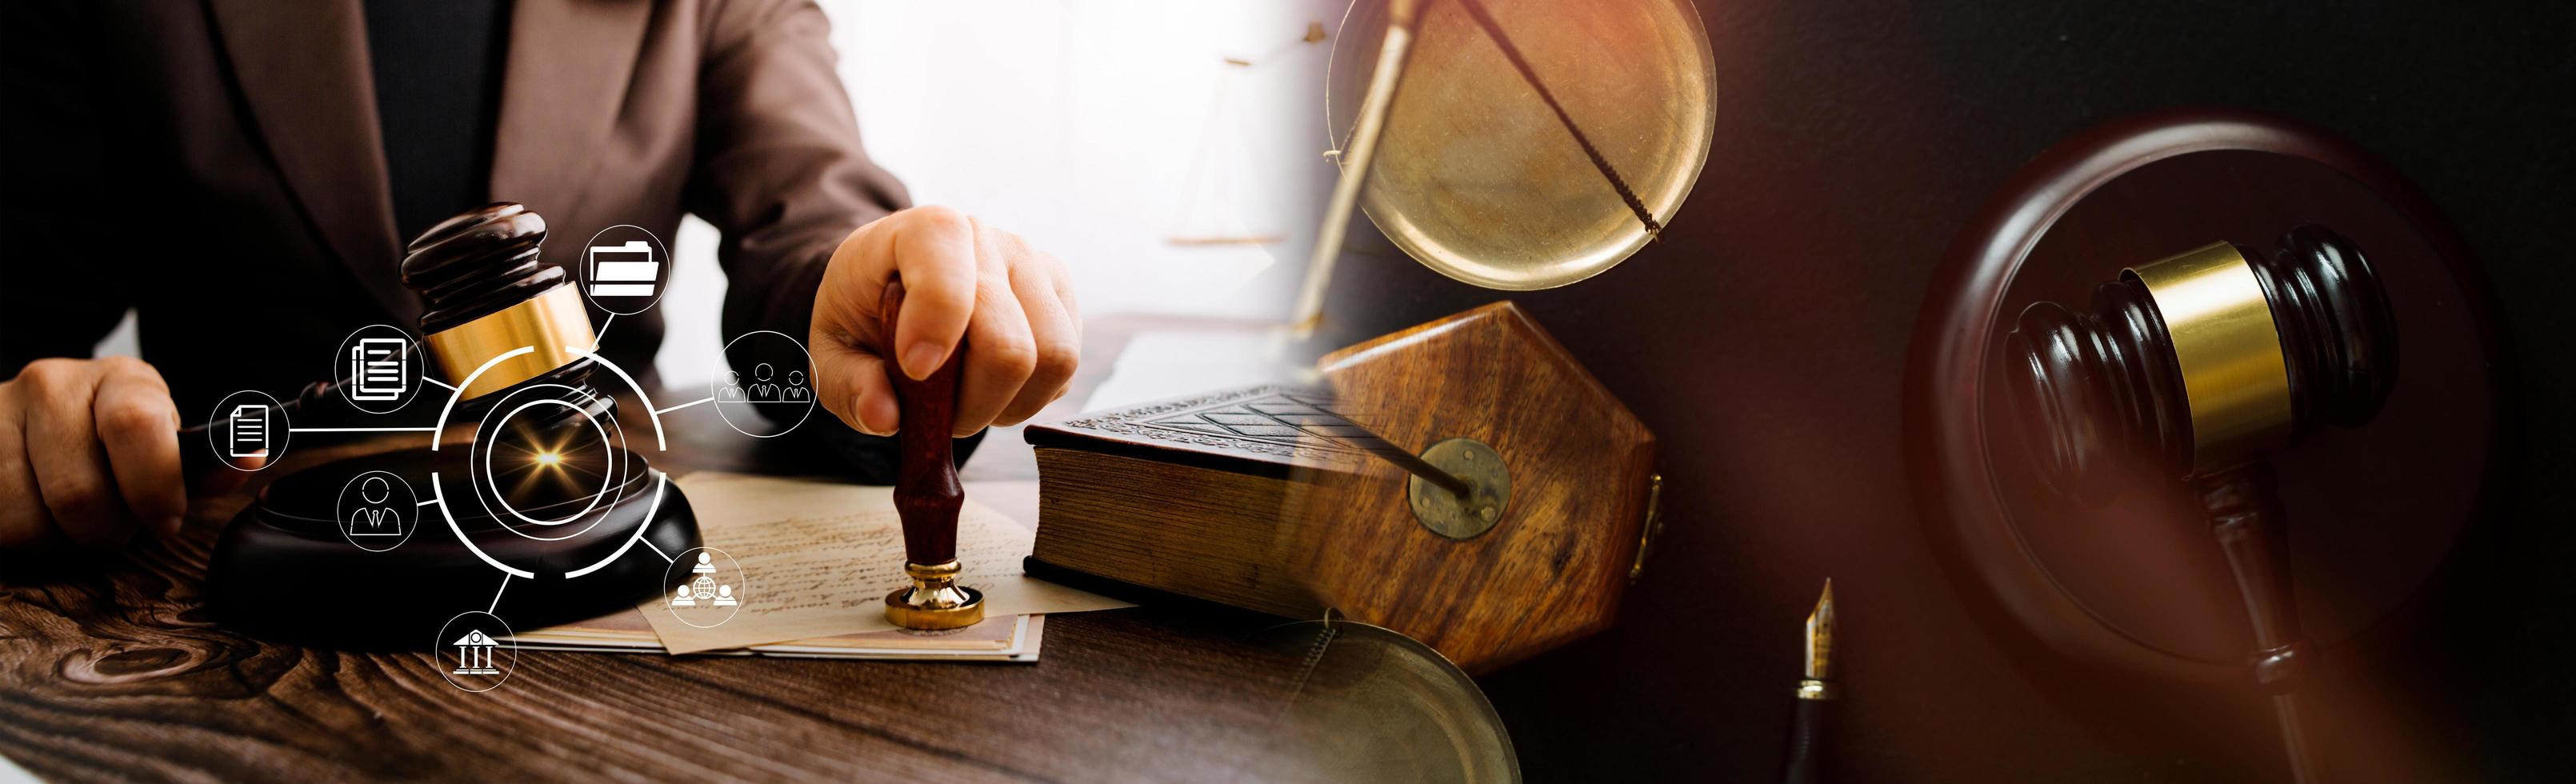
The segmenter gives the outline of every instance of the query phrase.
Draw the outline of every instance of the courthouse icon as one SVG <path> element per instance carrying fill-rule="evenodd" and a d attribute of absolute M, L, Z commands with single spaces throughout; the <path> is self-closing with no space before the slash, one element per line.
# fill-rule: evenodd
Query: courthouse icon
<path fill-rule="evenodd" d="M 493 665 L 493 653 L 498 643 L 477 628 L 453 643 L 457 648 L 458 667 L 452 672 L 458 675 L 497 675 L 501 673 Z"/>

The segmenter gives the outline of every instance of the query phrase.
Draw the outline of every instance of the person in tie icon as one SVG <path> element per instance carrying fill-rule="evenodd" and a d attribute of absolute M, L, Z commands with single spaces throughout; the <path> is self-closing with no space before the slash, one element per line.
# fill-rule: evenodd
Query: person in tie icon
<path fill-rule="evenodd" d="M 775 401 L 779 399 L 779 387 L 770 380 L 775 371 L 770 364 L 762 363 L 755 366 L 754 377 L 755 382 L 749 389 L 750 399 L 756 402 L 767 401 Z"/>
<path fill-rule="evenodd" d="M 738 371 L 726 370 L 726 382 L 716 393 L 716 402 L 738 402 L 744 400 L 744 396 Z"/>
<path fill-rule="evenodd" d="M 793 402 L 810 402 L 810 391 L 805 385 L 803 371 L 790 371 L 787 378 L 787 384 L 782 393 L 782 400 Z"/>
<path fill-rule="evenodd" d="M 402 533 L 403 521 L 398 510 L 386 505 L 389 495 L 389 486 L 382 475 L 369 475 L 362 480 L 359 488 L 362 505 L 352 513 L 347 522 L 348 533 L 353 536 L 397 536 Z"/>

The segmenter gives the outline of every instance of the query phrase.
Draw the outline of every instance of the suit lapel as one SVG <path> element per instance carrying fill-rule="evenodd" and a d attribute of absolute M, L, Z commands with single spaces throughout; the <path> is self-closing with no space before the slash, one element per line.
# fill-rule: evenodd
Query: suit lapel
<path fill-rule="evenodd" d="M 288 186 L 332 252 L 382 306 L 396 314 L 417 314 L 418 302 L 399 282 L 400 244 L 395 229 L 360 0 L 279 3 L 274 0 L 209 0 L 227 57 L 255 123 Z"/>
<path fill-rule="evenodd" d="M 493 199 L 519 202 L 545 216 L 569 213 L 600 161 L 600 154 L 621 111 L 653 4 L 639 0 L 519 0 L 515 3 L 490 184 Z"/>

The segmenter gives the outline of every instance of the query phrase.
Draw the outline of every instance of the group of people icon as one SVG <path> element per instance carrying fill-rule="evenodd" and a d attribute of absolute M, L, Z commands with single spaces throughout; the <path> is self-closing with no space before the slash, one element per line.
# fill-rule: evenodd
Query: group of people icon
<path fill-rule="evenodd" d="M 810 402 L 812 398 L 803 370 L 792 370 L 788 372 L 783 384 L 771 381 L 776 371 L 769 363 L 759 363 L 753 371 L 753 383 L 745 387 L 738 371 L 726 370 L 726 382 L 716 393 L 716 402 L 778 402 L 795 403 Z"/>
<path fill-rule="evenodd" d="M 713 576 L 717 571 L 708 552 L 700 551 L 697 556 L 697 563 L 690 569 L 698 577 L 677 587 L 669 605 L 673 607 L 695 607 L 699 606 L 728 607 L 737 606 L 739 602 L 730 584 L 718 584 Z"/>

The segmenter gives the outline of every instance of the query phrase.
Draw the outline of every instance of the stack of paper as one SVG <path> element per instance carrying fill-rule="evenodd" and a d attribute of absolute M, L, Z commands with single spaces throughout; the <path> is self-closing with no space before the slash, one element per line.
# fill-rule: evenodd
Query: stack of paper
<path fill-rule="evenodd" d="M 882 597 L 904 581 L 901 529 L 888 488 L 705 472 L 677 480 L 696 513 L 704 542 L 741 565 L 743 608 L 722 624 L 701 628 L 679 621 L 659 596 L 608 617 L 515 635 L 513 640 L 525 649 L 770 655 L 841 658 L 1035 662 L 1046 614 L 1126 607 L 1126 603 L 1026 577 L 1020 567 L 1032 544 L 1035 531 L 975 501 L 980 483 L 969 483 L 959 522 L 958 546 L 967 584 L 985 593 L 987 620 L 966 629 L 927 633 L 896 629 L 884 619 Z"/>

